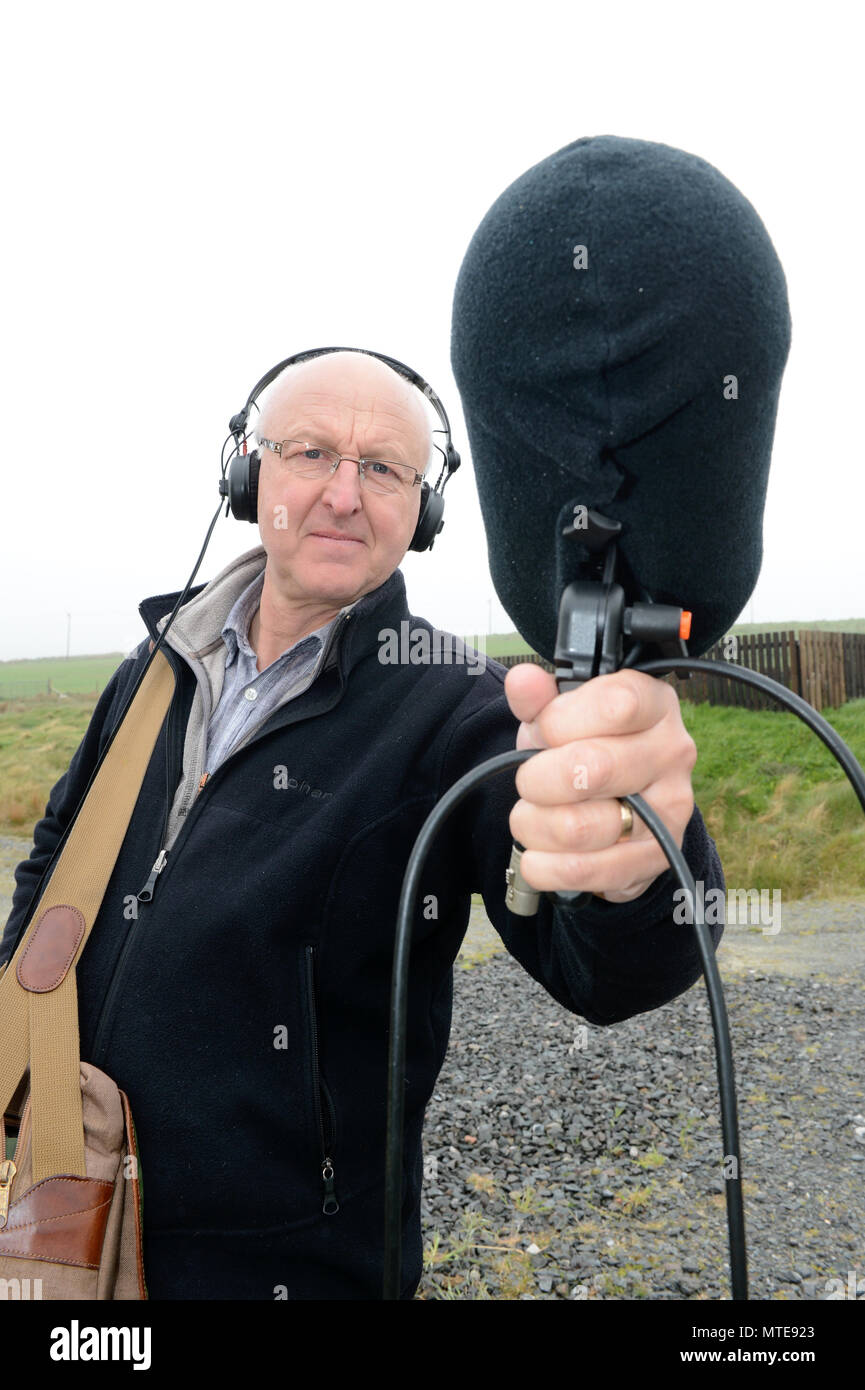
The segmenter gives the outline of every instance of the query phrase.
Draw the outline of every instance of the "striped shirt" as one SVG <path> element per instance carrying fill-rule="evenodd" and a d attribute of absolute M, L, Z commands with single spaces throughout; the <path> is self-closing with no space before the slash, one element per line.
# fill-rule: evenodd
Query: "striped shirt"
<path fill-rule="evenodd" d="M 239 596 L 229 613 L 221 633 L 226 649 L 224 680 L 220 698 L 209 722 L 205 768 L 211 775 L 239 744 L 253 735 L 280 706 L 304 692 L 320 673 L 328 634 L 336 618 L 297 641 L 260 673 L 257 667 L 257 657 L 248 640 L 249 626 L 260 602 L 264 579 L 264 570 Z"/>

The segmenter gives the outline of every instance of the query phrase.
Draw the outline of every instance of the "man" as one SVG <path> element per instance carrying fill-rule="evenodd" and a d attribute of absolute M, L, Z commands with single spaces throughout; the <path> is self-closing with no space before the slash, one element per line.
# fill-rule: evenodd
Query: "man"
<path fill-rule="evenodd" d="M 517 744 L 543 749 L 516 773 L 517 804 L 508 774 L 482 785 L 443 826 L 425 867 L 413 935 L 408 1011 L 402 1298 L 412 1297 L 421 1273 L 420 1203 L 423 1113 L 445 1055 L 450 1021 L 452 966 L 466 928 L 471 891 L 479 891 L 508 949 L 564 1006 L 601 1025 L 659 1005 L 691 986 L 700 971 L 692 932 L 673 923 L 673 882 L 664 857 L 640 821 L 623 841 L 619 796 L 638 791 L 656 808 L 706 887 L 724 885 L 720 865 L 689 785 L 696 754 L 670 686 L 627 670 L 558 697 L 553 677 L 533 666 L 475 672 L 465 663 L 390 664 L 381 660 L 383 635 L 410 619 L 399 565 L 414 532 L 431 441 L 419 394 L 376 358 L 336 352 L 290 368 L 274 385 L 257 427 L 263 453 L 257 506 L 262 546 L 239 557 L 185 603 L 166 638 L 178 685 L 78 974 L 81 1053 L 127 1091 L 138 1131 L 144 1187 L 144 1264 L 151 1298 L 377 1298 L 381 1294 L 387 1030 L 394 923 L 403 870 L 417 832 L 439 796 L 472 766 Z M 116 673 L 64 778 L 53 789 L 30 859 L 20 866 L 1 962 L 29 910 L 34 891 L 148 650 L 146 639 Z M 514 836 L 526 846 L 523 874 L 538 889 L 588 889 L 598 897 L 578 914 L 542 901 L 536 919 L 515 918 L 504 905 L 504 873 Z M 140 605 L 152 641 L 176 599 L 165 594 Z M 305 476 L 323 448 L 341 456 L 326 476 Z M 391 492 L 375 484 L 391 470 L 401 481 Z"/>

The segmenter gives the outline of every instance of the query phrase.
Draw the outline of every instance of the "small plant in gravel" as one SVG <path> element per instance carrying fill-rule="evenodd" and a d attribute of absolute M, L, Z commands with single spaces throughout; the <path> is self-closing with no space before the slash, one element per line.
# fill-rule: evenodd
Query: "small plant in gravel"
<path fill-rule="evenodd" d="M 605 1228 L 604 1223 L 587 1219 L 579 1222 L 576 1226 L 563 1232 L 567 1238 L 578 1243 L 601 1235 Z"/>
<path fill-rule="evenodd" d="M 513 1191 L 509 1194 L 516 1210 L 524 1214 L 542 1215 L 550 1209 L 549 1204 L 542 1199 L 533 1186 L 528 1186 L 521 1190 Z"/>
<path fill-rule="evenodd" d="M 625 1197 L 619 1197 L 615 1200 L 620 1204 L 622 1212 L 627 1215 L 631 1215 L 648 1205 L 655 1185 L 653 1182 L 645 1186 L 635 1188 Z"/>
<path fill-rule="evenodd" d="M 492 1296 L 473 1259 L 477 1250 L 487 1248 L 479 1239 L 489 1230 L 489 1222 L 482 1213 L 468 1209 L 461 1214 L 459 1231 L 451 1233 L 444 1249 L 440 1233 L 436 1230 L 424 1250 L 423 1261 L 425 1273 L 430 1277 L 429 1284 L 434 1298 L 452 1300 L 456 1299 L 489 1300 Z"/>
<path fill-rule="evenodd" d="M 598 1291 L 600 1296 L 637 1299 L 652 1298 L 651 1290 L 639 1279 L 634 1279 L 634 1275 L 628 1268 L 615 1274 L 605 1273 L 602 1278 Z"/>
<path fill-rule="evenodd" d="M 693 1152 L 694 1144 L 694 1139 L 690 1132 L 696 1122 L 695 1116 L 688 1116 L 679 1132 L 679 1143 L 685 1158 L 690 1157 Z"/>
<path fill-rule="evenodd" d="M 473 1189 L 486 1195 L 494 1195 L 496 1189 L 495 1180 L 492 1175 L 473 1172 L 466 1179 L 467 1185 L 472 1187 Z"/>
<path fill-rule="evenodd" d="M 533 1293 L 535 1289 L 534 1272 L 531 1258 L 526 1252 L 515 1250 L 505 1255 L 496 1263 L 496 1274 L 499 1282 L 500 1298 L 505 1299 L 517 1299 L 524 1293 Z"/>
<path fill-rule="evenodd" d="M 667 1161 L 665 1156 L 660 1153 L 657 1149 L 652 1148 L 635 1160 L 638 1166 L 645 1169 L 649 1168 L 652 1169 L 660 1167 Z"/>
<path fill-rule="evenodd" d="M 441 1237 L 439 1232 L 435 1231 L 429 1244 L 424 1248 L 423 1257 L 423 1265 L 425 1270 L 429 1270 L 442 1260 L 448 1258 L 444 1252 L 440 1253 Z"/>

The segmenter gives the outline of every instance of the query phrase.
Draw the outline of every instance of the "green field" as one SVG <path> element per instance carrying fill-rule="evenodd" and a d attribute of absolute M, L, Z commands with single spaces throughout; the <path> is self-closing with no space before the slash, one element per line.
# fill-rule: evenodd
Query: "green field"
<path fill-rule="evenodd" d="M 464 640 L 476 649 L 482 649 L 487 656 L 497 659 L 503 655 L 514 655 L 532 652 L 528 643 L 516 632 L 509 633 L 483 634 L 477 633 L 464 635 Z"/>
<path fill-rule="evenodd" d="M 846 776 L 824 744 L 793 714 L 780 711 L 759 711 L 681 702 L 682 719 L 698 747 L 698 760 L 691 777 L 695 798 L 718 849 L 728 884 L 779 889 L 788 901 L 808 896 L 865 898 L 865 814 Z M 865 698 L 821 713 L 847 743 L 860 765 L 865 766 Z"/>
<path fill-rule="evenodd" d="M 865 618 L 851 618 L 849 619 L 802 621 L 792 619 L 785 622 L 763 623 L 738 623 L 729 629 L 731 633 L 744 634 L 793 630 L 797 634 L 802 629 L 828 631 L 839 631 L 855 633 L 865 633 Z"/>
<path fill-rule="evenodd" d="M 24 698 L 48 693 L 75 694 L 100 694 L 123 658 L 123 653 L 111 653 L 93 656 L 74 656 L 67 659 L 59 657 L 0 662 L 0 700 Z"/>
<path fill-rule="evenodd" d="M 16 699 L 50 693 L 81 694 L 99 694 L 123 658 L 122 652 L 89 656 L 56 657 L 0 662 L 0 700 Z M 737 623 L 729 631 L 737 634 L 806 628 L 812 629 L 865 632 L 865 618 L 802 623 L 795 621 L 767 624 Z M 483 645 L 483 651 L 492 658 L 529 653 L 532 649 L 516 631 L 491 634 L 463 634 L 465 641 L 473 646 Z"/>
<path fill-rule="evenodd" d="M 865 618 L 853 618 L 844 620 L 825 620 L 806 622 L 795 620 L 772 623 L 738 623 L 729 628 L 730 633 L 741 635 L 754 633 L 792 630 L 797 633 L 800 629 L 865 633 Z M 488 634 L 463 634 L 464 640 L 472 646 L 478 646 L 482 637 L 484 652 L 496 660 L 504 655 L 515 655 L 530 652 L 531 648 L 517 632 Z"/>
<path fill-rule="evenodd" d="M 728 885 L 779 889 L 787 901 L 808 896 L 865 898 L 865 816 L 848 781 L 824 745 L 793 714 L 681 702 L 682 718 L 698 747 L 698 759 L 692 778 L 696 801 L 719 850 Z M 28 836 L 43 812 L 49 790 L 67 766 L 85 730 L 95 699 L 72 695 L 62 701 L 49 697 L 0 703 L 0 834 Z M 851 747 L 860 764 L 865 764 L 865 700 L 861 699 L 822 713 Z"/>

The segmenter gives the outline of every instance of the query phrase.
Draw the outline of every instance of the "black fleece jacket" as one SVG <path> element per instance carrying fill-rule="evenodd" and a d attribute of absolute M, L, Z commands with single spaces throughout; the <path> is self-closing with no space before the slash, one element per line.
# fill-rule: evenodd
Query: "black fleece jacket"
<path fill-rule="evenodd" d="M 178 684 L 78 973 L 81 1056 L 106 1071 L 128 1094 L 139 1137 L 144 1200 L 144 1262 L 150 1297 L 168 1299 L 379 1298 L 381 1294 L 387 1038 L 392 949 L 402 875 L 414 839 L 437 798 L 469 768 L 514 746 L 517 723 L 503 693 L 504 668 L 492 661 L 477 675 L 467 665 L 381 663 L 379 632 L 403 622 L 435 631 L 408 611 L 400 570 L 337 621 L 326 665 L 312 687 L 276 712 L 248 745 L 230 755 L 199 791 L 148 903 L 136 901 L 161 846 L 160 834 L 177 780 L 196 678 L 184 660 L 167 648 Z M 536 919 L 514 918 L 504 906 L 504 874 L 512 846 L 507 814 L 517 798 L 511 771 L 484 783 L 443 826 L 423 874 L 411 955 L 407 1045 L 403 1297 L 411 1297 L 421 1275 L 420 1200 L 424 1109 L 445 1056 L 451 1019 L 452 967 L 467 925 L 472 891 L 478 891 L 509 952 L 566 1009 L 604 1026 L 667 1002 L 691 986 L 701 972 L 692 929 L 672 922 L 674 880 L 668 871 L 630 904 L 593 903 L 578 912 L 555 909 L 545 896 Z M 147 640 L 113 674 L 66 774 L 53 789 L 29 859 L 18 866 L 13 907 L 0 948 L 0 964 L 8 960 L 47 880 L 54 857 L 147 654 Z M 726 887 L 716 849 L 696 808 L 683 840 L 690 868 L 706 887 Z M 177 595 L 146 599 L 139 609 L 152 636 Z"/>

